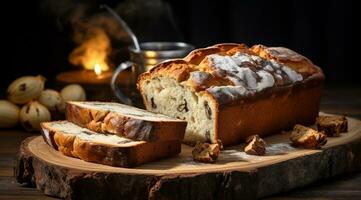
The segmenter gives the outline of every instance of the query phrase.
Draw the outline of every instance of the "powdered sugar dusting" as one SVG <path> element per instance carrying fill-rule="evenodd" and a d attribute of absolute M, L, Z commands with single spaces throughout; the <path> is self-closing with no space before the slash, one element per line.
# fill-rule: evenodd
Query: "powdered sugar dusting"
<path fill-rule="evenodd" d="M 258 71 L 257 73 L 261 79 L 257 86 L 256 90 L 259 91 L 260 91 L 266 88 L 271 87 L 273 86 L 275 82 L 273 76 L 269 73 L 263 70 Z"/>
<path fill-rule="evenodd" d="M 193 71 L 195 72 L 191 72 L 190 75 L 191 79 L 197 83 L 197 84 L 201 84 L 205 81 L 210 77 L 210 74 L 206 72 L 200 71 Z"/>
<path fill-rule="evenodd" d="M 288 143 L 276 143 L 278 144 L 273 144 L 266 147 L 266 155 L 279 155 L 286 154 L 293 151 L 296 151 L 297 149 L 293 147 Z"/>
<path fill-rule="evenodd" d="M 276 80 L 282 80 L 277 82 L 277 84 L 286 84 L 290 82 L 294 83 L 303 80 L 303 76 L 290 68 L 274 60 L 267 60 L 257 56 L 238 52 L 232 56 L 213 54 L 207 56 L 208 61 L 210 62 L 216 76 L 228 78 L 229 80 L 233 82 L 234 86 L 218 86 L 209 88 L 206 90 L 213 95 L 222 103 L 227 103 L 233 100 L 237 99 L 246 95 L 255 93 L 274 86 L 276 85 Z M 202 79 L 199 75 L 198 79 Z M 286 80 L 288 81 L 281 81 Z"/>
<path fill-rule="evenodd" d="M 244 87 L 242 86 L 216 86 L 214 87 L 208 88 L 207 91 L 213 95 L 221 104 L 227 103 L 252 94 L 252 92 L 251 92 Z"/>
<path fill-rule="evenodd" d="M 242 86 L 248 90 L 250 90 L 258 92 L 275 85 L 275 79 L 282 79 L 286 78 L 293 82 L 303 81 L 303 76 L 292 69 L 274 60 L 267 60 L 257 56 L 238 52 L 232 56 L 224 55 L 212 54 L 207 56 L 208 61 L 211 63 L 211 67 L 215 70 L 216 75 L 221 77 L 225 77 L 232 81 L 235 86 Z M 279 82 L 284 84 L 286 82 Z M 281 76 L 282 73 L 285 76 Z"/>
<path fill-rule="evenodd" d="M 270 65 L 266 65 L 264 68 L 265 70 L 273 72 L 274 70 L 274 68 Z"/>
<path fill-rule="evenodd" d="M 231 56 L 226 55 L 212 54 L 207 56 L 208 61 L 210 62 L 215 76 L 227 78 L 233 82 L 234 86 L 219 86 L 208 88 L 207 91 L 217 98 L 221 104 L 230 102 L 230 101 L 238 99 L 247 95 L 262 91 L 276 85 L 286 84 L 302 81 L 303 79 L 302 75 L 290 68 L 274 60 L 267 60 L 257 56 L 238 52 Z M 204 77 L 197 74 L 199 80 L 203 79 Z M 192 73 L 191 77 L 195 76 Z"/>
<path fill-rule="evenodd" d="M 249 161 L 257 161 L 262 159 L 262 157 L 260 156 L 256 156 L 247 154 L 243 151 L 237 150 L 223 150 L 219 158 L 219 161 Z"/>
<path fill-rule="evenodd" d="M 295 71 L 285 66 L 284 65 L 281 69 L 286 73 L 291 81 L 294 82 L 302 81 L 303 79 L 302 75 L 299 74 Z"/>

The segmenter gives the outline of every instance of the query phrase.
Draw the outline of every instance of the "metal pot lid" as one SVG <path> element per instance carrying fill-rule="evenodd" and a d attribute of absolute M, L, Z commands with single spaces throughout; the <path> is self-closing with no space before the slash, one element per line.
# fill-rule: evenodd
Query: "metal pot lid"
<path fill-rule="evenodd" d="M 170 58 L 183 57 L 188 54 L 188 53 L 194 49 L 194 46 L 190 44 L 181 42 L 145 42 L 140 44 L 141 51 L 137 51 L 134 47 L 130 47 L 129 49 L 132 54 L 136 54 L 138 56 L 143 56 L 146 58 Z"/>

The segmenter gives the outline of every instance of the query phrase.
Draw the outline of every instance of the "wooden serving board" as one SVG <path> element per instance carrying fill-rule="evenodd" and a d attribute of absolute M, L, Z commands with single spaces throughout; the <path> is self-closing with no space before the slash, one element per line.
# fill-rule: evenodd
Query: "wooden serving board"
<path fill-rule="evenodd" d="M 183 145 L 181 154 L 177 157 L 147 164 L 134 168 L 121 168 L 86 162 L 78 159 L 64 156 L 47 145 L 40 136 L 28 138 L 22 143 L 15 168 L 15 174 L 19 183 L 26 183 L 35 186 L 45 194 L 70 199 L 203 199 L 235 199 L 244 198 L 249 199 L 262 197 L 309 184 L 317 180 L 348 172 L 361 170 L 361 121 L 348 118 L 349 131 L 336 138 L 329 138 L 327 144 L 320 150 L 297 149 L 289 145 L 289 134 L 283 133 L 265 138 L 268 145 L 266 156 L 253 156 L 243 153 L 241 145 L 228 148 L 222 151 L 218 162 L 214 164 L 205 164 L 194 162 L 191 157 L 191 147 Z"/>

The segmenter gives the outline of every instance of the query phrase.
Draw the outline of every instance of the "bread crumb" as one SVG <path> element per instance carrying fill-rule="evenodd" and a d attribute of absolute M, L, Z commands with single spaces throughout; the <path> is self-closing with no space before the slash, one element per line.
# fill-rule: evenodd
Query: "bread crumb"
<path fill-rule="evenodd" d="M 313 148 L 320 148 L 327 143 L 327 136 L 321 132 L 319 132 L 311 128 L 296 124 L 293 129 L 291 133 L 290 139 L 293 145 L 297 147 L 308 148 L 312 149 Z"/>
<path fill-rule="evenodd" d="M 348 123 L 346 117 L 342 116 L 319 116 L 316 121 L 317 128 L 319 132 L 322 132 L 328 136 L 332 137 L 336 137 L 340 136 L 340 133 L 347 132 L 348 127 Z"/>
<path fill-rule="evenodd" d="M 218 143 L 214 144 L 205 143 L 197 142 L 192 152 L 193 160 L 200 162 L 209 163 L 213 163 L 217 160 L 221 149 L 219 144 Z"/>
<path fill-rule="evenodd" d="M 266 147 L 265 149 L 266 144 L 264 140 L 262 139 L 257 135 L 251 135 L 253 136 L 249 136 L 246 140 L 246 145 L 244 149 L 245 153 L 252 155 L 257 155 L 261 156 L 265 154 L 266 152 Z"/>

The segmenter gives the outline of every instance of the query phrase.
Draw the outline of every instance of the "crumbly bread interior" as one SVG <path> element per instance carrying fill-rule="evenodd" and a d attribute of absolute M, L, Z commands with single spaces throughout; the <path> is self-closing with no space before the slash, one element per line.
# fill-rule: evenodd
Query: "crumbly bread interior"
<path fill-rule="evenodd" d="M 213 103 L 207 95 L 193 91 L 188 87 L 180 84 L 174 79 L 165 76 L 161 76 L 149 81 L 145 84 L 143 90 L 146 95 L 145 99 L 146 108 L 152 112 L 161 113 L 173 117 L 184 120 L 188 122 L 184 139 L 185 143 L 193 144 L 197 141 L 216 143 L 216 139 L 214 127 L 215 119 L 215 109 Z"/>
<path fill-rule="evenodd" d="M 134 107 L 122 104 L 109 102 L 106 103 L 102 102 L 84 102 L 78 101 L 80 102 L 71 101 L 70 103 L 78 106 L 81 107 L 99 110 L 114 112 L 118 113 L 122 115 L 127 116 L 134 118 L 141 119 L 149 121 L 181 121 L 174 118 L 161 114 L 150 112 L 146 110 L 139 109 Z"/>
<path fill-rule="evenodd" d="M 303 80 L 303 76 L 294 70 L 274 60 L 267 60 L 255 55 L 237 52 L 229 55 L 213 54 L 205 56 L 203 60 L 197 67 L 189 70 L 189 76 L 186 80 L 179 82 L 172 77 L 159 75 L 150 80 L 145 81 L 142 85 L 142 89 L 147 109 L 153 112 L 160 113 L 181 119 L 186 120 L 188 123 L 184 140 L 187 143 L 195 143 L 196 141 L 216 143 L 217 139 L 215 128 L 216 106 L 211 103 L 215 101 L 212 101 L 209 95 L 204 95 L 207 93 L 213 96 L 221 105 L 230 102 L 243 96 L 251 95 L 270 87 L 286 85 L 292 84 Z"/>
<path fill-rule="evenodd" d="M 64 134 L 68 134 L 73 135 L 84 141 L 87 141 L 96 143 L 122 147 L 126 146 L 130 146 L 140 144 L 145 142 L 139 141 L 134 141 L 126 138 L 111 134 L 100 134 L 78 126 L 70 122 L 66 121 L 57 121 L 53 122 L 49 122 L 45 123 L 44 122 L 43 131 L 48 132 L 50 128 L 51 131 L 60 132 Z"/>

